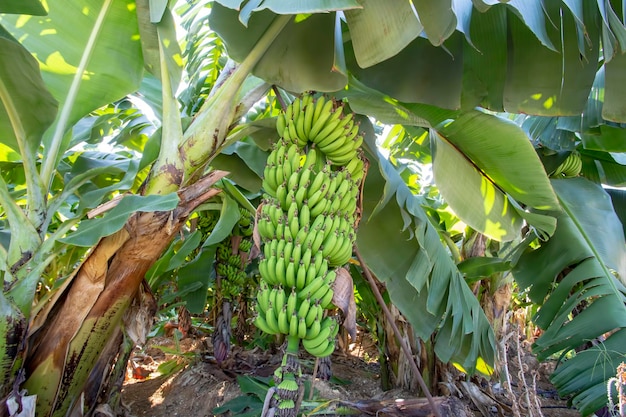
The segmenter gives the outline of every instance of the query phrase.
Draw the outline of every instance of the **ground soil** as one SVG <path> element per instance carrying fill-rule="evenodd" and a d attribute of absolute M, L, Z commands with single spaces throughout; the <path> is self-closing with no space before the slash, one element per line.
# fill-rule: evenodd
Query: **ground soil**
<path fill-rule="evenodd" d="M 219 366 L 213 357 L 209 337 L 193 337 L 184 339 L 176 344 L 172 338 L 158 337 L 150 340 L 144 349 L 136 349 L 131 359 L 123 389 L 122 400 L 128 416 L 174 417 L 230 416 L 232 413 L 214 414 L 214 409 L 233 399 L 242 395 L 236 378 L 243 375 L 266 377 L 271 375 L 281 359 L 280 352 L 234 347 L 228 360 Z M 468 416 L 516 416 L 577 417 L 579 413 L 569 407 L 564 399 L 560 399 L 547 379 L 552 369 L 550 363 L 538 363 L 528 349 L 528 343 L 516 341 L 507 346 L 507 366 L 510 389 L 505 374 L 499 379 L 503 382 L 457 378 L 450 390 L 450 395 L 457 397 L 465 404 Z M 401 398 L 408 401 L 417 398 L 416 394 L 398 389 L 385 391 L 381 389 L 379 364 L 370 358 L 377 358 L 376 348 L 367 337 L 359 337 L 360 342 L 349 346 L 345 352 L 336 352 L 332 357 L 333 382 L 314 381 L 314 398 L 321 406 L 327 400 L 338 400 L 356 403 L 375 400 L 381 404 Z M 175 364 L 174 359 L 184 368 L 168 375 L 161 375 L 156 369 L 163 363 Z M 311 375 L 314 361 L 304 354 L 301 359 L 306 374 Z M 378 415 L 408 416 L 413 414 L 396 411 L 387 413 L 382 410 Z M 361 412 L 356 415 L 375 415 Z"/>

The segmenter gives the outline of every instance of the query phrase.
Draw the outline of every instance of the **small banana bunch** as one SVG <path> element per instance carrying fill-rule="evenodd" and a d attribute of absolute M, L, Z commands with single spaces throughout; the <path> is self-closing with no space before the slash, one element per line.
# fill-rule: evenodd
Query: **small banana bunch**
<path fill-rule="evenodd" d="M 551 176 L 561 178 L 568 178 L 575 177 L 579 175 L 582 169 L 582 160 L 578 152 L 574 151 L 575 152 L 570 153 L 560 166 L 557 168 Z"/>
<path fill-rule="evenodd" d="M 221 310 L 217 316 L 212 340 L 214 349 L 214 357 L 219 364 L 226 359 L 230 351 L 231 327 L 232 316 L 231 307 L 231 301 L 241 299 L 244 292 L 247 277 L 246 268 L 249 262 L 248 255 L 252 245 L 251 237 L 254 227 L 252 215 L 246 209 L 240 208 L 240 219 L 229 236 L 217 245 L 215 268 L 218 278 L 218 286 L 222 301 Z"/>
<path fill-rule="evenodd" d="M 236 298 L 240 295 L 247 277 L 246 269 L 248 262 L 248 254 L 252 246 L 252 242 L 250 238 L 252 234 L 254 225 L 252 216 L 246 209 L 240 209 L 240 218 L 231 235 L 219 244 L 216 251 L 216 259 L 215 268 L 216 272 L 221 278 L 221 293 L 224 298 L 232 300 Z"/>
<path fill-rule="evenodd" d="M 343 103 L 321 96 L 315 100 L 312 94 L 306 93 L 293 101 L 277 119 L 277 129 L 281 137 L 270 154 L 264 172 L 263 187 L 267 194 L 259 211 L 257 229 L 264 243 L 264 256 L 258 266 L 262 278 L 257 296 L 255 325 L 268 334 L 285 334 L 295 345 L 296 352 L 300 342 L 309 353 L 318 357 L 328 357 L 334 350 L 339 325 L 333 317 L 324 317 L 324 311 L 332 305 L 336 269 L 349 261 L 356 236 L 356 213 L 361 181 L 364 175 L 364 162 L 360 148 L 363 138 L 352 113 L 344 113 Z"/>
<path fill-rule="evenodd" d="M 203 239 L 204 241 L 211 234 L 215 227 L 219 219 L 219 215 L 217 215 L 212 211 L 199 211 L 196 226 L 198 230 L 202 233 Z"/>

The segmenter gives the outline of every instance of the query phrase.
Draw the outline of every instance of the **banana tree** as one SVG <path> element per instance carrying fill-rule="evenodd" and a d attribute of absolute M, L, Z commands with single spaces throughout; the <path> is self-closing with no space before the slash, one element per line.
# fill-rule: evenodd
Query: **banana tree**
<path fill-rule="evenodd" d="M 6 163 L 22 162 L 26 186 L 2 181 L 2 203 L 10 231 L 7 247 L 3 252 L 3 277 L 8 286 L 3 295 L 3 395 L 19 402 L 21 381 L 28 392 L 37 396 L 37 415 L 65 415 L 94 400 L 90 387 L 100 384 L 95 376 L 106 340 L 116 340 L 126 311 L 136 296 L 144 276 L 196 207 L 219 191 L 212 186 L 227 172 L 207 169 L 207 162 L 223 145 L 237 112 L 246 108 L 237 105 L 238 93 L 252 66 L 289 19 L 279 17 L 258 46 L 203 105 L 184 135 L 175 93 L 180 77 L 178 42 L 169 10 L 140 2 L 94 2 L 90 4 L 65 5 L 73 15 L 76 25 L 66 26 L 64 10 L 53 5 L 42 18 L 3 15 L 2 24 L 13 32 L 3 31 L 3 58 L 2 121 Z M 161 83 L 162 124 L 155 138 L 159 152 L 154 163 L 131 156 L 116 159 L 99 152 L 72 152 L 75 146 L 86 143 L 83 128 L 104 137 L 98 126 L 80 118 L 99 107 L 138 90 L 145 66 Z M 58 288 L 33 308 L 38 286 L 57 253 L 70 247 L 92 248 L 67 277 L 48 277 Z M 106 215 L 80 222 L 87 212 L 111 194 L 129 194 L 112 202 Z M 143 183 L 135 183 L 140 169 L 151 171 Z M 116 349 L 108 349 L 107 363 L 115 357 Z M 42 30 L 51 37 L 29 36 Z M 103 183 L 101 178 L 109 175 L 117 180 Z M 57 101 L 61 110 L 55 120 Z M 41 146 L 43 158 L 37 161 Z M 26 7 L 16 12 L 29 13 Z M 23 351 L 27 335 L 28 349 Z"/>

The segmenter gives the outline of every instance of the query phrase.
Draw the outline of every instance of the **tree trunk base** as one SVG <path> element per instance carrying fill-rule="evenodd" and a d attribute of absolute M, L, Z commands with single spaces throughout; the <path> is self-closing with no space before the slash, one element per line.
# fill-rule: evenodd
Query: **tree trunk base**
<path fill-rule="evenodd" d="M 407 399 L 385 400 L 378 401 L 376 400 L 365 400 L 354 402 L 341 402 L 341 405 L 357 410 L 364 415 L 369 415 L 383 417 L 430 417 L 435 415 L 427 399 L 425 398 L 411 398 Z M 455 397 L 434 397 L 433 399 L 441 417 L 474 417 L 474 415 L 468 407 Z"/>

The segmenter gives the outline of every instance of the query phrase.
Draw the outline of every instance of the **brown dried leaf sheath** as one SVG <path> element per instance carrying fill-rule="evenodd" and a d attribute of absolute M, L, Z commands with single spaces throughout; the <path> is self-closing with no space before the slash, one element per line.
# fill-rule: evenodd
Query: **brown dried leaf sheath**
<path fill-rule="evenodd" d="M 356 305 L 354 296 L 353 283 L 352 277 L 346 268 L 338 268 L 336 272 L 337 274 L 333 289 L 334 291 L 332 303 L 343 311 L 345 318 L 343 325 L 349 333 L 352 340 L 356 342 Z"/>

